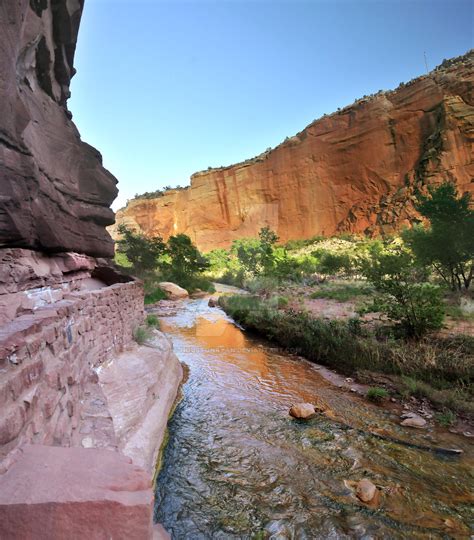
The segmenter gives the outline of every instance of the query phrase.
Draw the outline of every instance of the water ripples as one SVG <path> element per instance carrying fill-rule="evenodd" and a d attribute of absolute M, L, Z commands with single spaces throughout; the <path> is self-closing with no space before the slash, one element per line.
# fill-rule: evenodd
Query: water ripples
<path fill-rule="evenodd" d="M 190 376 L 184 388 L 184 396 L 169 424 L 170 440 L 165 453 L 164 466 L 158 478 L 156 496 L 156 517 L 176 540 L 225 539 L 260 539 L 429 538 L 468 538 L 472 455 L 468 451 L 461 459 L 443 457 L 375 438 L 367 432 L 374 428 L 389 430 L 396 437 L 407 436 L 387 411 L 340 392 L 323 379 L 314 367 L 241 332 L 220 310 L 208 309 L 205 300 L 183 302 L 175 314 L 162 319 L 164 328 L 172 337 L 179 358 L 190 366 Z M 323 416 L 306 423 L 295 422 L 288 415 L 288 408 L 293 402 L 312 401 L 316 396 L 324 399 L 342 421 L 343 425 Z M 382 498 L 378 506 L 365 505 L 355 498 L 344 480 L 356 480 L 366 476 L 382 488 Z M 430 434 L 415 434 L 421 440 Z"/>

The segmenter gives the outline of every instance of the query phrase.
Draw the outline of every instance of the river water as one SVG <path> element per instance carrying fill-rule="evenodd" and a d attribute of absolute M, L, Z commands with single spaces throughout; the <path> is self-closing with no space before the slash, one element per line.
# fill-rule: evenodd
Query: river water
<path fill-rule="evenodd" d="M 159 312 L 162 329 L 172 337 L 176 355 L 190 367 L 189 378 L 183 388 L 184 396 L 169 423 L 169 443 L 165 451 L 164 464 L 157 481 L 155 518 L 165 526 L 175 540 L 225 539 L 452 538 L 470 538 L 472 522 L 473 454 L 469 439 L 444 432 L 417 430 L 400 427 L 398 416 L 334 386 L 322 377 L 316 366 L 241 331 L 221 310 L 207 307 L 208 298 L 178 302 Z M 287 413 L 292 403 L 313 400 L 321 397 L 330 407 L 336 420 L 323 415 L 306 422 L 292 420 Z M 461 448 L 465 453 L 460 457 L 443 456 L 374 437 L 369 431 L 382 430 L 394 437 L 422 444 Z M 372 480 L 381 490 L 374 503 L 365 504 L 356 498 L 350 483 L 365 477 Z"/>

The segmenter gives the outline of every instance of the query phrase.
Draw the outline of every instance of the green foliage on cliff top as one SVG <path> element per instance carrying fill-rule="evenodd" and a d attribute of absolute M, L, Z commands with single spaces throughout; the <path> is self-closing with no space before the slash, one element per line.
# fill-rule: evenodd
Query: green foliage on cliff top
<path fill-rule="evenodd" d="M 179 185 L 173 187 L 169 185 L 151 192 L 145 192 L 141 194 L 135 194 L 132 200 L 149 199 L 153 199 L 158 198 L 163 196 L 170 191 L 187 189 Z"/>

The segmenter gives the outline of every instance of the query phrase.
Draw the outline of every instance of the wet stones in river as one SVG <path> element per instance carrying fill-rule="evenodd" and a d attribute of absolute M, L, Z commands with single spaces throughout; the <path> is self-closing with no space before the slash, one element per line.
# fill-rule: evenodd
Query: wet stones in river
<path fill-rule="evenodd" d="M 326 409 L 326 407 L 319 403 L 314 404 L 312 403 L 302 402 L 304 403 L 300 403 L 292 405 L 289 411 L 289 415 L 296 419 L 300 419 L 307 420 L 315 417 L 317 413 L 324 412 Z"/>
<path fill-rule="evenodd" d="M 218 306 L 218 301 L 215 297 L 211 297 L 208 302 L 208 306 L 213 308 Z"/>
<path fill-rule="evenodd" d="M 355 494 L 359 500 L 367 504 L 372 503 L 377 503 L 379 496 L 379 491 L 377 487 L 368 478 L 364 478 L 358 481 L 349 481 L 345 480 L 344 483 L 346 487 L 352 490 Z"/>
<path fill-rule="evenodd" d="M 376 496 L 378 491 L 376 486 L 368 479 L 364 478 L 357 483 L 356 488 L 356 494 L 359 499 L 363 502 L 368 503 L 374 500 L 375 496 Z"/>
<path fill-rule="evenodd" d="M 329 408 L 325 402 L 317 397 L 314 403 L 305 402 L 294 404 L 291 407 L 289 411 L 289 415 L 296 419 L 300 419 L 307 420 L 315 417 L 317 413 L 323 413 L 328 412 Z"/>
<path fill-rule="evenodd" d="M 292 405 L 289 411 L 290 416 L 296 419 L 300 419 L 307 420 L 315 417 L 317 413 L 316 409 L 314 405 L 310 403 L 300 403 Z"/>
<path fill-rule="evenodd" d="M 410 412 L 411 413 L 406 413 L 402 415 L 402 419 L 401 425 L 407 427 L 419 428 L 424 428 L 427 424 L 426 420 L 417 414 Z"/>

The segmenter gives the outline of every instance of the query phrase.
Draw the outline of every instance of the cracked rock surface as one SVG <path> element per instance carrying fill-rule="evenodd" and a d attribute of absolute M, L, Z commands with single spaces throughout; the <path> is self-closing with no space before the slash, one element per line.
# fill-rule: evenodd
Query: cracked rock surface
<path fill-rule="evenodd" d="M 106 257 L 113 255 L 113 244 L 105 228 L 114 222 L 114 213 L 109 207 L 117 193 L 117 180 L 103 167 L 100 152 L 83 142 L 66 106 L 71 78 L 74 74 L 73 61 L 83 4 L 83 0 L 19 0 L 0 3 L 0 247 L 20 247 L 51 252 L 73 251 L 90 255 Z"/>

